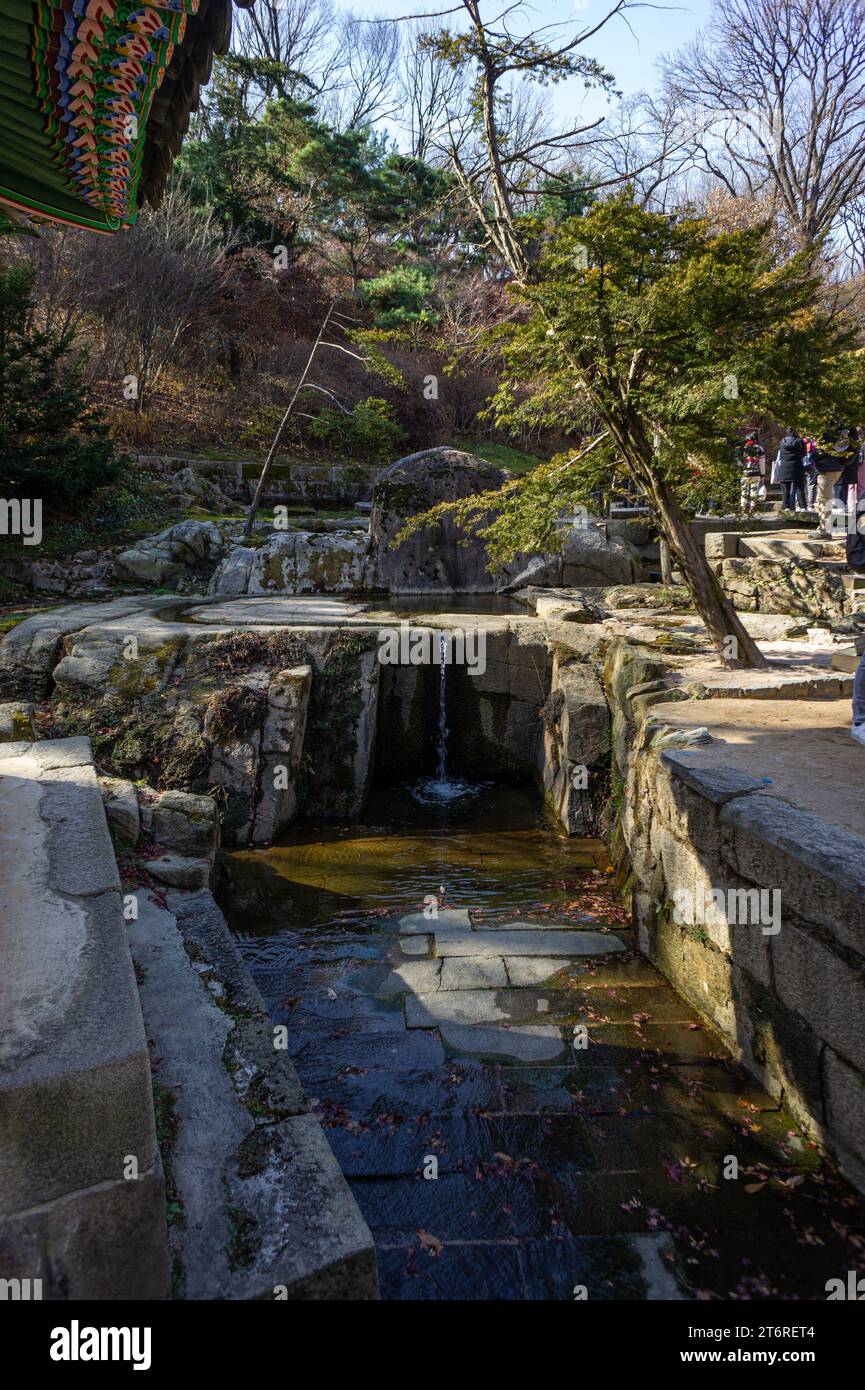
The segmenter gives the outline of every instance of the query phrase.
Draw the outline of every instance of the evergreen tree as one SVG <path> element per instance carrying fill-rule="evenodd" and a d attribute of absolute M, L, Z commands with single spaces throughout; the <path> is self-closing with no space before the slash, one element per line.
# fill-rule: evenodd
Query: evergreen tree
<path fill-rule="evenodd" d="M 828 419 L 859 419 L 865 384 L 865 360 L 857 350 L 855 326 L 834 311 L 811 259 L 805 252 L 779 263 L 766 225 L 714 236 L 705 221 L 645 211 L 625 193 L 562 223 L 543 247 L 531 277 L 515 289 L 528 313 L 501 330 L 507 373 L 495 403 L 499 424 L 555 426 L 572 417 L 575 400 L 584 410 L 586 445 L 510 485 L 499 499 L 489 495 L 454 505 L 464 522 L 471 511 L 480 518 L 497 499 L 500 513 L 485 531 L 493 556 L 501 561 L 548 544 L 562 512 L 577 502 L 590 506 L 625 475 L 632 479 L 654 512 L 720 656 L 729 665 L 762 665 L 763 659 L 708 564 L 685 516 L 700 468 L 713 478 L 736 471 L 733 441 L 740 423 L 758 416 L 780 419 L 813 436 Z M 543 227 L 538 219 L 534 232 L 542 244 Z"/>
<path fill-rule="evenodd" d="M 32 272 L 26 267 L 14 266 L 0 271 L 0 491 L 5 495 L 58 501 L 62 507 L 85 498 L 117 477 L 124 466 L 97 412 L 91 409 L 81 379 L 82 361 L 71 354 L 71 334 L 52 334 L 35 329 L 30 321 Z"/>

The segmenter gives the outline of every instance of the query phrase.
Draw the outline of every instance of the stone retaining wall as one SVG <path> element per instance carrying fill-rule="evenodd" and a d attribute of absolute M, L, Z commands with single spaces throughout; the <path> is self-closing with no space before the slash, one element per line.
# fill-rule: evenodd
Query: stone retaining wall
<path fill-rule="evenodd" d="M 835 1157 L 853 1182 L 865 1186 L 865 841 L 767 793 L 765 784 L 737 770 L 713 767 L 700 757 L 700 730 L 687 731 L 695 746 L 682 748 L 683 730 L 674 733 L 651 714 L 652 706 L 670 695 L 663 688 L 663 668 L 646 652 L 619 642 L 607 658 L 607 685 L 613 711 L 614 801 L 618 814 L 613 846 L 622 871 L 628 871 L 641 949 L 720 1034 L 727 1046 Z M 712 891 L 763 893 L 764 918 L 757 924 L 741 897 L 712 908 Z"/>
<path fill-rule="evenodd" d="M 44 743 L 8 743 L 0 751 L 0 835 L 4 864 L 0 909 L 0 1280 L 40 1280 L 44 1299 L 160 1299 L 169 1291 L 163 1175 L 156 1137 L 149 1057 L 123 914 L 120 881 L 87 739 L 72 738 Z"/>
<path fill-rule="evenodd" d="M 380 466 L 358 463 L 335 464 L 306 462 L 278 462 L 272 465 L 263 499 L 264 504 L 331 506 L 350 506 L 359 501 L 370 501 L 376 478 L 381 471 Z M 246 504 L 251 502 L 262 462 L 251 460 L 214 460 L 198 457 L 139 453 L 137 457 L 141 466 L 173 475 L 190 468 L 218 486 L 222 492 L 236 502 Z"/>
<path fill-rule="evenodd" d="M 845 557 L 843 541 L 814 538 L 814 533 L 800 532 L 756 534 L 730 532 L 721 534 L 707 534 L 705 538 L 706 557 L 738 611 L 778 614 L 801 614 L 815 619 L 830 620 L 853 610 L 853 576 L 844 573 Z"/>
<path fill-rule="evenodd" d="M 371 1235 L 279 1036 L 210 892 L 171 892 L 159 901 L 142 892 L 140 915 L 129 931 L 140 979 L 145 1026 L 158 1066 L 155 1081 L 164 1124 L 163 1157 L 171 1200 L 169 1236 L 174 1297 L 198 1300 L 371 1300 L 379 1296 L 376 1257 Z"/>

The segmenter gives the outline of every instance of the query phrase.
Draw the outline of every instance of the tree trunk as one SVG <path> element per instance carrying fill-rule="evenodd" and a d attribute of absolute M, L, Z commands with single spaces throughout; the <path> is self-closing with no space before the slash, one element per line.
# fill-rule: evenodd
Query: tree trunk
<path fill-rule="evenodd" d="M 301 391 L 306 383 L 309 373 L 336 304 L 334 300 L 328 308 L 308 357 L 303 371 L 275 434 L 263 466 L 247 516 L 241 538 L 242 543 L 247 542 L 251 536 L 256 516 L 275 452 L 285 426 L 293 411 Z"/>
<path fill-rule="evenodd" d="M 650 471 L 648 478 L 643 482 L 662 532 L 682 574 L 700 616 L 724 666 L 733 669 L 764 669 L 769 664 L 754 640 L 744 627 L 735 609 L 706 560 L 705 553 L 694 537 L 686 517 L 669 485 Z"/>
<path fill-rule="evenodd" d="M 659 539 L 659 554 L 661 583 L 666 586 L 671 586 L 673 582 L 673 571 L 670 554 L 670 549 L 665 537 L 662 535 Z"/>

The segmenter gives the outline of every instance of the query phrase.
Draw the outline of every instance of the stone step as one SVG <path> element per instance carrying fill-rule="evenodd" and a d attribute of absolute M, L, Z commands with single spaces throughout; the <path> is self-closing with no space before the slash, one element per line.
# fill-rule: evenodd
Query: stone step
<path fill-rule="evenodd" d="M 433 933 L 443 935 L 454 932 L 460 934 L 473 930 L 468 909 L 458 909 L 449 908 L 436 910 L 435 916 L 428 917 L 422 912 L 407 914 L 399 919 L 399 932 L 404 935 L 428 935 Z"/>
<path fill-rule="evenodd" d="M 599 952 L 625 950 L 623 943 L 614 936 L 608 936 L 590 929 L 584 930 L 580 922 L 568 921 L 554 921 L 539 923 L 518 920 L 504 923 L 487 922 L 479 930 L 507 933 L 515 931 L 566 931 L 581 930 L 585 936 L 593 938 L 594 946 L 587 946 L 587 950 L 595 950 Z M 594 919 L 585 918 L 586 923 Z"/>
<path fill-rule="evenodd" d="M 858 666 L 861 654 L 861 648 L 858 652 L 856 645 L 835 650 L 832 655 L 832 667 L 836 670 L 849 673 L 854 673 Z M 865 638 L 861 645 L 865 650 Z"/>
<path fill-rule="evenodd" d="M 844 558 L 844 542 L 840 541 L 781 536 L 771 536 L 755 537 L 743 535 L 738 538 L 737 554 L 741 557 L 763 558 L 778 562 L 789 559 L 813 560 Z"/>
<path fill-rule="evenodd" d="M 461 956 L 487 957 L 509 955 L 518 956 L 565 957 L 605 954 L 610 951 L 623 949 L 621 942 L 616 946 L 611 944 L 616 938 L 593 932 L 561 929 L 542 930 L 532 929 L 501 931 L 480 929 L 461 933 L 453 932 L 436 939 L 436 955 L 440 957 Z"/>
<path fill-rule="evenodd" d="M 563 1061 L 568 1055 L 570 1048 L 563 1031 L 552 1025 L 529 1025 L 514 1027 L 501 1027 L 455 1023 L 443 1023 L 439 1031 L 444 1044 L 458 1055 L 465 1054 L 474 1057 L 505 1057 L 524 1064 Z"/>

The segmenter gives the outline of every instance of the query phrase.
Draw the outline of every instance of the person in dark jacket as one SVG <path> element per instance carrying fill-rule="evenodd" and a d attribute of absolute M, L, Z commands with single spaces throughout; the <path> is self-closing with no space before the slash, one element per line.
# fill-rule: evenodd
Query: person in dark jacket
<path fill-rule="evenodd" d="M 806 495 L 809 510 L 816 510 L 817 474 L 815 465 L 816 447 L 816 441 L 805 437 L 805 458 L 804 463 Z"/>
<path fill-rule="evenodd" d="M 782 510 L 806 510 L 804 459 L 805 461 L 805 441 L 792 429 L 788 429 L 782 439 L 778 450 L 776 476 L 782 490 Z"/>
<path fill-rule="evenodd" d="M 862 452 L 860 448 L 855 455 L 847 462 L 842 470 L 840 478 L 835 485 L 834 494 L 837 501 L 847 510 L 850 499 L 849 489 L 857 486 L 860 465 L 862 460 Z"/>
<path fill-rule="evenodd" d="M 845 468 L 858 458 L 859 439 L 856 427 L 837 423 L 826 429 L 818 442 L 815 457 L 815 465 L 817 472 L 817 502 L 819 522 L 816 535 L 830 537 L 835 499 L 835 487 L 841 480 Z"/>

